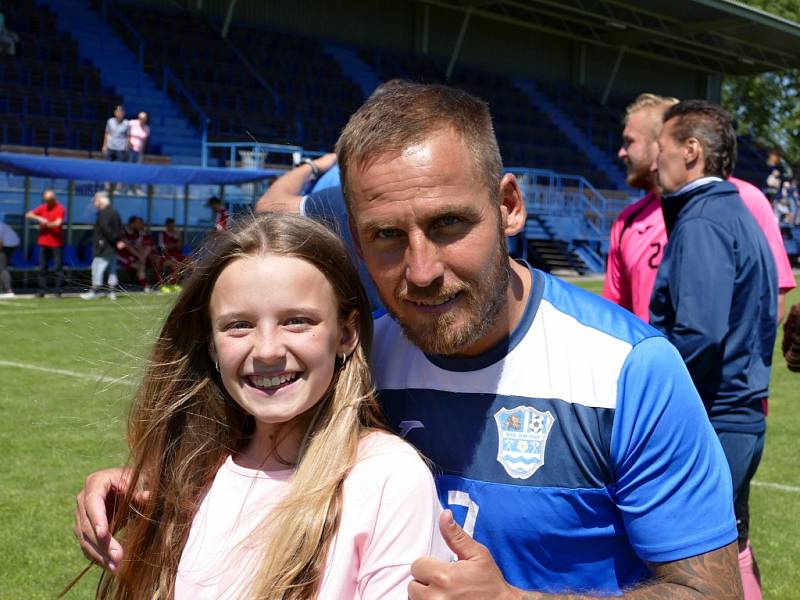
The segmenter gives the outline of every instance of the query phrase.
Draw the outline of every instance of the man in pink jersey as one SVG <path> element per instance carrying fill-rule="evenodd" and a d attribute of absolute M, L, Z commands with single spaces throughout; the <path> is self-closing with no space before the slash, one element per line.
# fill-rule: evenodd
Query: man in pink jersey
<path fill-rule="evenodd" d="M 627 108 L 624 122 L 623 143 L 617 155 L 628 167 L 627 182 L 631 187 L 647 191 L 646 196 L 624 209 L 612 227 L 603 296 L 633 312 L 643 320 L 649 322 L 649 306 L 657 271 L 660 264 L 667 236 L 655 174 L 650 169 L 659 152 L 657 142 L 664 112 L 679 100 L 650 94 L 642 94 Z M 797 286 L 770 203 L 759 189 L 747 182 L 732 177 L 728 180 L 735 185 L 743 202 L 763 232 L 776 262 L 779 288 L 778 315 L 780 321 L 783 315 L 785 294 Z M 740 548 L 739 562 L 746 600 L 761 599 L 758 570 L 748 539 Z M 766 415 L 766 399 L 764 399 L 764 410 Z"/>
<path fill-rule="evenodd" d="M 626 110 L 623 144 L 618 153 L 619 158 L 628 166 L 627 183 L 632 187 L 646 191 L 647 195 L 621 212 L 612 227 L 603 296 L 633 312 L 644 321 L 649 321 L 649 305 L 656 274 L 667 238 L 656 181 L 649 168 L 658 152 L 656 140 L 661 127 L 661 118 L 665 110 L 678 101 L 674 98 L 667 98 L 651 94 L 642 94 Z M 764 233 L 775 260 L 778 273 L 779 291 L 778 316 L 782 320 L 785 294 L 795 288 L 796 284 L 777 224 L 768 201 L 758 188 L 744 181 L 731 177 L 730 181 L 736 186 L 743 201 Z"/>

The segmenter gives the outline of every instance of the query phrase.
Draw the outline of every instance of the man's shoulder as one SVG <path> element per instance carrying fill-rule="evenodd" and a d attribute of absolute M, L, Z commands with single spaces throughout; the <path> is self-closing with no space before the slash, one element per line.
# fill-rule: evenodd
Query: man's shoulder
<path fill-rule="evenodd" d="M 627 310 L 595 294 L 573 284 L 550 275 L 546 275 L 546 282 L 542 299 L 545 306 L 562 315 L 565 325 L 576 330 L 593 330 L 599 335 L 618 340 L 632 346 L 647 338 L 661 335 L 649 325 Z M 540 311 L 547 309 L 540 306 Z"/>
<path fill-rule="evenodd" d="M 653 210 L 660 208 L 660 197 L 654 192 L 650 192 L 635 202 L 624 208 L 619 214 L 615 222 L 618 223 L 625 223 L 629 218 L 642 214 L 650 215 L 651 210 L 645 211 L 644 209 L 651 205 Z"/>

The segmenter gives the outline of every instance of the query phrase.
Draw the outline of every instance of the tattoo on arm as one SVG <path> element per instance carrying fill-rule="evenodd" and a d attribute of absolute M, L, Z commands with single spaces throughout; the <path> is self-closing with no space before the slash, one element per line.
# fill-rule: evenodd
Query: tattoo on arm
<path fill-rule="evenodd" d="M 704 598 L 718 600 L 741 600 L 743 596 L 738 565 L 738 545 L 735 541 L 729 545 L 714 551 L 673 562 L 648 564 L 654 580 L 625 592 L 622 597 L 632 600 L 695 600 Z M 555 595 L 527 592 L 522 596 L 523 600 L 584 600 L 597 597 L 592 595 Z"/>

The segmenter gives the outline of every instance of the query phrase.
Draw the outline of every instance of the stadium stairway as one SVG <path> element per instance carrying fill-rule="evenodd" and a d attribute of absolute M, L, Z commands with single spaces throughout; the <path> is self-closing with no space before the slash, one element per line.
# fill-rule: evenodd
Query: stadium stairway
<path fill-rule="evenodd" d="M 88 0 L 38 0 L 49 7 L 57 17 L 59 29 L 73 37 L 78 42 L 80 57 L 89 61 L 99 70 L 104 86 L 112 87 L 122 98 L 130 119 L 140 111 L 148 112 L 152 134 L 149 147 L 160 146 L 162 154 L 170 156 L 173 164 L 200 164 L 201 137 L 165 92 L 157 88 L 151 77 L 141 70 L 137 57 L 123 43 L 97 12 L 91 9 Z M 108 106 L 109 118 L 114 107 Z"/>
<path fill-rule="evenodd" d="M 345 75 L 351 79 L 359 88 L 362 92 L 365 99 L 369 97 L 377 87 L 382 82 L 375 71 L 370 65 L 360 58 L 355 50 L 328 42 L 322 44 L 323 51 L 335 60 L 336 60 Z"/>
<path fill-rule="evenodd" d="M 540 91 L 532 81 L 520 77 L 516 77 L 512 79 L 516 88 L 528 97 L 535 106 L 549 117 L 552 122 L 569 140 L 575 146 L 580 149 L 594 166 L 605 173 L 609 180 L 620 190 L 626 189 L 625 175 L 603 152 L 598 149 L 587 135 L 544 94 Z"/>

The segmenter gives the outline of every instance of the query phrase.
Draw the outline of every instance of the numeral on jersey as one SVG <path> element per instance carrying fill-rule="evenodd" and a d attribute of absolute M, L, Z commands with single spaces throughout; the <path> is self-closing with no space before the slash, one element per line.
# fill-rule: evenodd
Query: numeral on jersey
<path fill-rule="evenodd" d="M 464 531 L 472 537 L 474 533 L 475 524 L 479 510 L 479 505 L 472 501 L 468 493 L 458 490 L 450 490 L 448 493 L 448 504 L 453 505 L 467 507 L 467 513 L 463 527 Z"/>

